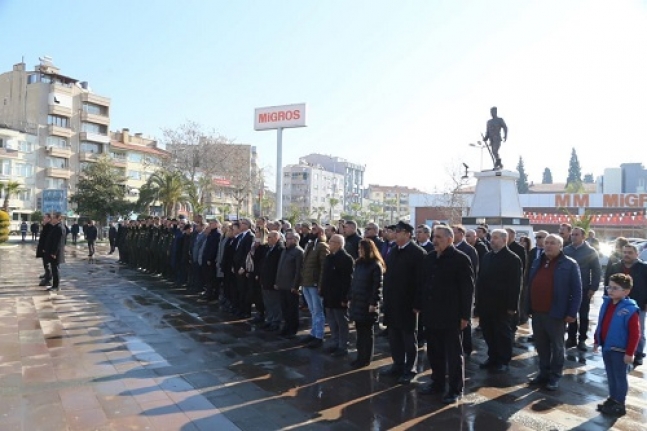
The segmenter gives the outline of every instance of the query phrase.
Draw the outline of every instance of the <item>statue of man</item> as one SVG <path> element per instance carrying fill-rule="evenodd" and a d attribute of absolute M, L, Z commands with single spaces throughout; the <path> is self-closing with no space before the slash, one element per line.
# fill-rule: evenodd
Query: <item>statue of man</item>
<path fill-rule="evenodd" d="M 484 137 L 484 141 L 486 144 L 489 140 L 493 156 L 495 160 L 495 169 L 501 169 L 502 167 L 501 159 L 499 155 L 499 151 L 502 139 L 505 143 L 507 139 L 507 126 L 504 120 L 497 116 L 497 107 L 492 107 L 490 111 L 493 118 L 487 121 L 486 130 L 486 134 Z M 501 137 L 501 129 L 503 129 L 503 138 Z"/>

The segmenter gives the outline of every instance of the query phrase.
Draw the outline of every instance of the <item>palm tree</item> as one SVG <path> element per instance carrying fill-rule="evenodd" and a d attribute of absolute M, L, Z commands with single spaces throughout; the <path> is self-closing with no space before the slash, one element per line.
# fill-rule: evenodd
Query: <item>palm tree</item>
<path fill-rule="evenodd" d="M 166 170 L 162 170 L 154 173 L 149 179 L 147 184 L 151 187 L 157 189 L 157 199 L 164 205 L 164 212 L 166 216 L 175 216 L 175 208 L 178 203 L 187 203 L 189 199 L 187 193 L 189 185 L 188 181 L 184 175 L 177 171 L 173 172 Z"/>
<path fill-rule="evenodd" d="M 329 204 L 329 221 L 333 220 L 332 219 L 333 209 L 338 203 L 339 205 L 340 200 L 336 198 L 329 198 L 328 202 Z"/>
<path fill-rule="evenodd" d="M 0 192 L 4 192 L 4 201 L 3 205 L 2 210 L 6 212 L 8 211 L 9 204 L 9 200 L 11 196 L 17 194 L 21 189 L 21 184 L 14 181 L 10 181 L 4 184 L 0 184 Z"/>

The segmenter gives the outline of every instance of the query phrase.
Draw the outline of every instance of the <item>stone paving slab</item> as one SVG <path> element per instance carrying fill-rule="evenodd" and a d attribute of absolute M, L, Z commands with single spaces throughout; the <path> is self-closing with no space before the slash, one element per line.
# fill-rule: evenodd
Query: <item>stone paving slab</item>
<path fill-rule="evenodd" d="M 594 406 L 608 395 L 603 365 L 599 354 L 569 352 L 565 378 L 556 394 L 524 386 L 537 365 L 532 345 L 525 343 L 516 348 L 510 374 L 494 375 L 477 369 L 485 355 L 477 352 L 467 366 L 467 389 L 465 398 L 455 406 L 443 406 L 436 397 L 418 396 L 416 387 L 428 379 L 424 351 L 420 351 L 421 372 L 412 385 L 403 386 L 378 375 L 377 369 L 390 363 L 386 341 L 378 338 L 375 363 L 366 369 L 352 370 L 346 358 L 338 359 L 296 345 L 221 312 L 216 306 L 197 303 L 196 298 L 158 278 L 118 265 L 114 256 L 104 256 L 105 248 L 99 247 L 99 257 L 90 264 L 82 246 L 68 247 L 68 263 L 62 267 L 61 293 L 50 294 L 37 287 L 41 264 L 35 258 L 32 244 L 0 250 L 0 431 L 9 430 L 329 430 L 430 430 L 643 430 L 647 417 L 647 397 L 643 369 L 631 372 L 627 416 L 614 422 L 597 414 Z M 591 320 L 595 323 L 600 298 L 596 298 Z M 477 333 L 474 341 L 480 353 L 485 348 Z M 519 336 L 527 335 L 527 328 L 520 328 Z"/>

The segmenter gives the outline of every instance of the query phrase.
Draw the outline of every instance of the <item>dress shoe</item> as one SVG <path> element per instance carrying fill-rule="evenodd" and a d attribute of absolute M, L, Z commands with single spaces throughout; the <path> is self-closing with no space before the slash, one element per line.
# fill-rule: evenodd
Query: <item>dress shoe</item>
<path fill-rule="evenodd" d="M 383 376 L 391 376 L 400 375 L 402 374 L 402 370 L 398 367 L 392 366 L 379 370 L 379 374 Z"/>
<path fill-rule="evenodd" d="M 43 279 L 47 277 L 47 274 L 43 274 L 38 277 L 41 279 Z"/>
<path fill-rule="evenodd" d="M 546 389 L 550 391 L 554 391 L 558 390 L 559 386 L 559 380 L 557 379 L 551 378 L 545 386 Z"/>
<path fill-rule="evenodd" d="M 418 391 L 418 393 L 422 395 L 426 395 L 441 394 L 444 392 L 444 388 L 443 388 L 438 385 L 432 383 L 422 386 Z"/>
<path fill-rule="evenodd" d="M 602 408 L 609 404 L 615 403 L 616 402 L 609 397 L 601 404 L 597 404 L 597 406 L 596 410 L 598 411 L 602 411 Z"/>
<path fill-rule="evenodd" d="M 415 376 L 417 374 L 410 372 L 405 372 L 398 380 L 397 382 L 400 384 L 410 384 L 412 380 Z"/>
<path fill-rule="evenodd" d="M 640 356 L 635 356 L 634 359 L 633 363 L 633 367 L 635 368 L 639 366 L 643 365 L 643 358 Z"/>
<path fill-rule="evenodd" d="M 572 348 L 577 346 L 577 341 L 574 339 L 568 338 L 565 343 L 565 347 L 568 348 Z"/>
<path fill-rule="evenodd" d="M 626 415 L 626 409 L 624 405 L 619 403 L 612 399 L 611 402 L 602 406 L 599 410 L 602 414 L 615 417 L 620 417 Z"/>
<path fill-rule="evenodd" d="M 47 279 L 43 279 L 39 284 L 39 286 L 49 286 L 51 285 L 51 281 Z"/>
<path fill-rule="evenodd" d="M 547 377 L 541 376 L 536 376 L 535 378 L 531 379 L 528 383 L 529 386 L 539 386 L 548 383 L 549 379 Z"/>
<path fill-rule="evenodd" d="M 348 350 L 344 349 L 336 349 L 335 351 L 331 353 L 331 356 L 334 357 L 340 357 L 347 356 L 348 354 Z"/>
<path fill-rule="evenodd" d="M 44 290 L 48 291 L 59 291 L 59 287 L 50 287 Z"/>
<path fill-rule="evenodd" d="M 447 405 L 455 403 L 461 398 L 461 394 L 457 393 L 449 393 L 448 391 L 448 393 L 444 395 L 442 399 L 442 403 Z"/>
<path fill-rule="evenodd" d="M 316 339 L 316 337 L 311 336 L 313 335 L 309 335 L 299 340 L 299 344 L 308 344 L 312 341 Z"/>
<path fill-rule="evenodd" d="M 582 340 L 577 344 L 577 348 L 579 351 L 586 352 L 588 351 L 588 349 L 584 340 Z"/>
<path fill-rule="evenodd" d="M 323 344 L 323 340 L 318 338 L 315 338 L 309 342 L 304 346 L 311 349 L 320 348 Z"/>

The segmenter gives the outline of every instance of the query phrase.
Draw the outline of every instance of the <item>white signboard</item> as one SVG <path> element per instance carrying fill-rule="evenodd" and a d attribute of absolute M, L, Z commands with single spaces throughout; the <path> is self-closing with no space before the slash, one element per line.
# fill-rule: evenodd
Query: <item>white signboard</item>
<path fill-rule="evenodd" d="M 258 108 L 255 109 L 254 129 L 257 131 L 262 130 L 267 130 L 283 128 L 305 127 L 305 110 L 306 104 L 298 104 L 278 106 Z"/>

